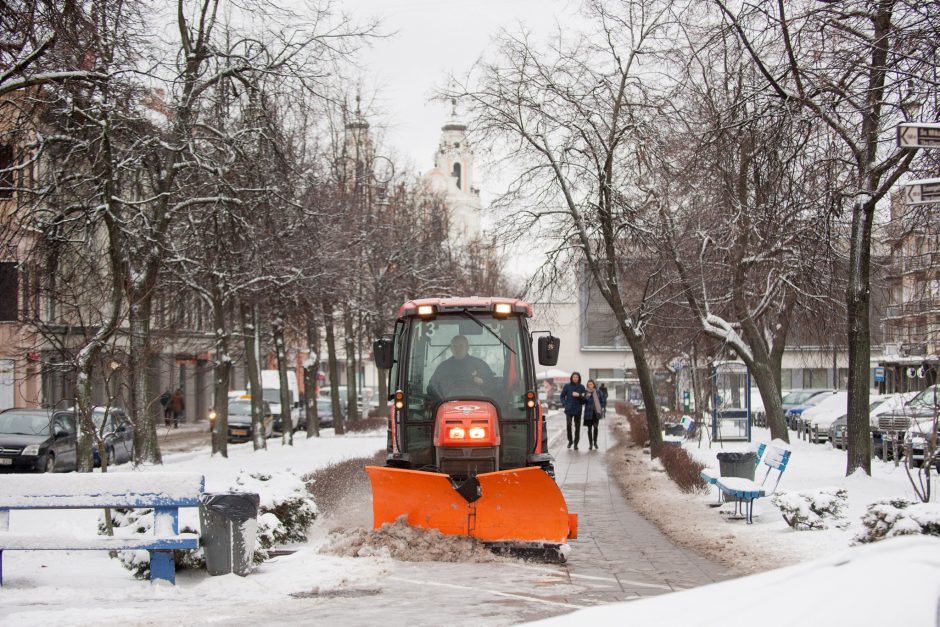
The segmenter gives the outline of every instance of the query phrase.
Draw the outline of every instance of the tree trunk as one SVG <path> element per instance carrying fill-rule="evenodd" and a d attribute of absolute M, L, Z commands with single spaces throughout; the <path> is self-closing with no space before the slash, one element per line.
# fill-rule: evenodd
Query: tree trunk
<path fill-rule="evenodd" d="M 319 347 L 319 336 L 317 322 L 314 316 L 308 313 L 306 320 L 306 330 L 308 349 L 308 364 L 304 371 L 305 404 L 306 418 L 306 438 L 319 437 L 320 427 L 317 407 L 318 389 L 318 376 L 320 362 Z"/>
<path fill-rule="evenodd" d="M 663 440 L 652 373 L 646 358 L 644 344 L 642 338 L 635 333 L 631 332 L 626 337 L 632 351 L 643 398 L 650 441 L 650 456 L 654 459 L 660 455 Z"/>
<path fill-rule="evenodd" d="M 262 421 L 263 417 L 263 392 L 261 382 L 259 363 L 259 334 L 255 308 L 243 302 L 240 307 L 242 322 L 244 349 L 246 358 L 245 365 L 251 399 L 253 446 L 254 450 L 266 449 L 265 429 Z"/>
<path fill-rule="evenodd" d="M 328 353 L 328 366 L 331 391 L 331 399 L 333 418 L 334 432 L 337 436 L 345 433 L 345 427 L 341 407 L 338 386 L 338 367 L 336 353 L 333 312 L 331 307 L 325 305 L 324 312 L 325 333 Z"/>
<path fill-rule="evenodd" d="M 870 334 L 870 248 L 874 203 L 856 204 L 853 213 L 848 286 L 846 296 L 848 320 L 848 342 L 849 362 L 846 449 L 847 455 L 846 475 L 851 475 L 856 469 L 862 469 L 866 474 L 871 475 L 871 442 L 869 420 Z"/>
<path fill-rule="evenodd" d="M 151 349 L 150 342 L 151 335 L 150 320 L 152 300 L 148 295 L 130 304 L 128 315 L 129 321 L 128 364 L 130 396 L 128 409 L 131 421 L 134 425 L 134 450 L 135 464 L 151 463 L 162 464 L 162 457 L 159 447 L 157 431 L 159 404 L 153 402 L 149 373 Z"/>
<path fill-rule="evenodd" d="M 344 327 L 346 362 L 347 404 L 347 420 L 355 422 L 359 419 L 358 399 L 357 390 L 357 380 L 356 341 L 353 314 L 349 306 L 344 307 Z"/>
<path fill-rule="evenodd" d="M 79 354 L 79 362 L 76 386 L 76 390 L 77 468 L 77 472 L 92 472 L 94 468 L 92 447 L 94 440 L 95 427 L 92 418 L 93 401 L 92 396 L 92 383 L 94 356 L 99 350 L 90 345 L 84 348 Z"/>
<path fill-rule="evenodd" d="M 284 335 L 284 321 L 282 315 L 278 312 L 275 316 L 272 328 L 279 378 L 281 410 L 282 443 L 293 446 L 293 424 L 291 412 L 292 408 L 291 392 L 288 386 L 287 369 L 287 359 Z"/>
<path fill-rule="evenodd" d="M 228 422 L 227 418 L 228 404 L 228 393 L 230 384 L 231 362 L 229 351 L 224 303 L 219 289 L 214 289 L 212 296 L 213 315 L 216 340 L 216 364 L 214 372 L 214 403 L 216 411 L 216 417 L 213 438 L 213 454 L 218 453 L 227 458 Z"/>

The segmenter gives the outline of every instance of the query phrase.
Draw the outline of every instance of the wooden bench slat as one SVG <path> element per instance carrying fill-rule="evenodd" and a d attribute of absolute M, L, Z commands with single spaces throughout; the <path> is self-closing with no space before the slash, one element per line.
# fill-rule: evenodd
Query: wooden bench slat
<path fill-rule="evenodd" d="M 67 475 L 44 474 L 38 475 L 0 475 L 0 509 L 54 508 L 144 507 L 163 506 L 190 507 L 199 505 L 198 495 L 204 491 L 204 477 L 196 473 L 147 473 L 128 472 L 124 473 L 99 473 Z"/>
<path fill-rule="evenodd" d="M 178 550 L 199 548 L 199 535 L 185 533 L 174 536 L 147 536 L 125 537 L 103 536 L 69 536 L 21 533 L 1 533 L 0 538 L 0 550 Z"/>

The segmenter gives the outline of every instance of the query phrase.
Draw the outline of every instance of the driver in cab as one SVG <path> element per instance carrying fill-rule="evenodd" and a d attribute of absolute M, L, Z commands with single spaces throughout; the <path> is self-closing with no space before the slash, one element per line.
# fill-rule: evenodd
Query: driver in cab
<path fill-rule="evenodd" d="M 452 355 L 437 367 L 429 382 L 429 388 L 431 392 L 441 398 L 445 398 L 459 394 L 475 393 L 484 394 L 492 389 L 495 377 L 488 365 L 482 359 L 469 355 L 469 343 L 466 337 L 462 335 L 455 335 L 449 344 Z"/>

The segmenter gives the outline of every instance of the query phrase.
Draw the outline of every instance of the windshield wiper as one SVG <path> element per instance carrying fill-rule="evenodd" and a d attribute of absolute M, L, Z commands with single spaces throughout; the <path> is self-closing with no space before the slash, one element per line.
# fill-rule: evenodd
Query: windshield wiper
<path fill-rule="evenodd" d="M 468 317 L 492 335 L 511 352 L 515 355 L 517 353 L 510 346 L 491 329 L 483 323 L 474 315 L 465 309 L 460 312 Z"/>

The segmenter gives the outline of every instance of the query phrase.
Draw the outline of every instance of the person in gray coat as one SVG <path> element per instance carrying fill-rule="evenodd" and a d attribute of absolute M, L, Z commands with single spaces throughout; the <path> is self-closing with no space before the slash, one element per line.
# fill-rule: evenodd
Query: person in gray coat
<path fill-rule="evenodd" d="M 598 448 L 597 442 L 599 421 L 604 415 L 606 408 L 606 395 L 598 388 L 593 380 L 588 380 L 586 387 L 586 391 L 584 397 L 585 401 L 583 419 L 584 424 L 587 429 L 589 441 L 589 450 Z"/>

